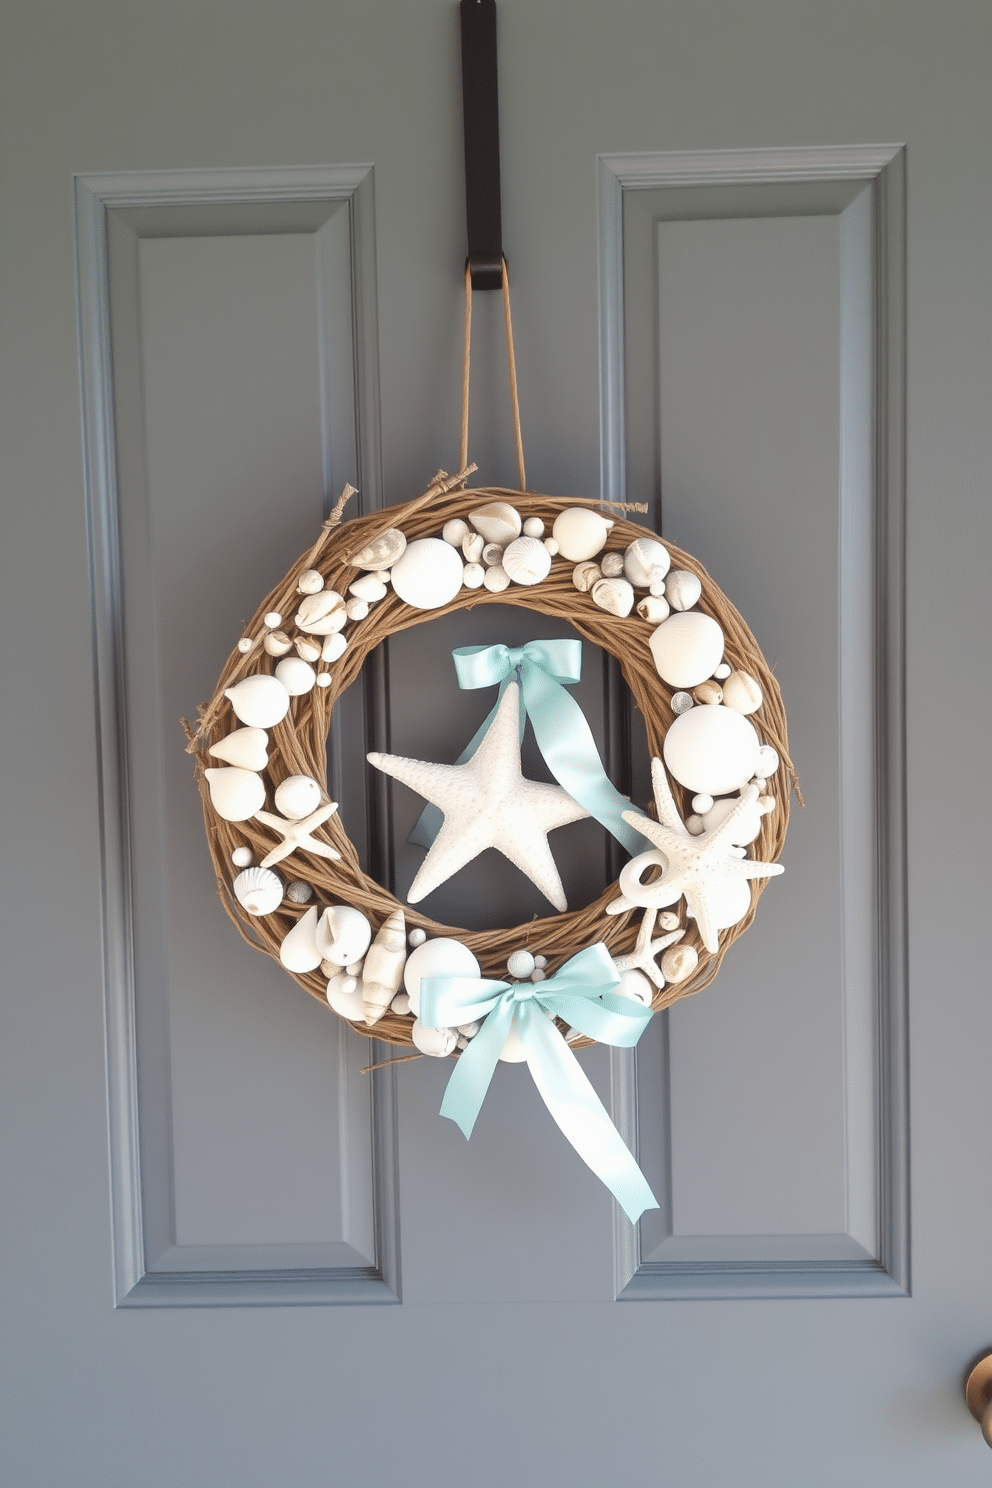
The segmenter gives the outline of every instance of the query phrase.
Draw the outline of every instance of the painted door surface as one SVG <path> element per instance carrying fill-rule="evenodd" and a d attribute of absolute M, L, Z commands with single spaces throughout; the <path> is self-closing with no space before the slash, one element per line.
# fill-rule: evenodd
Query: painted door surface
<path fill-rule="evenodd" d="M 457 10 L 449 1 L 7 5 L 4 10 L 2 474 L 3 1209 L 1 1482 L 12 1487 L 598 1484 L 623 1478 L 691 1488 L 927 1488 L 985 1482 L 990 1460 L 960 1391 L 967 1363 L 992 1343 L 986 1051 L 992 1026 L 982 942 L 987 879 L 985 620 L 989 447 L 988 7 L 975 4 L 504 0 L 499 9 L 504 243 L 510 265 L 529 486 L 542 492 L 647 501 L 664 534 L 696 555 L 745 615 L 782 683 L 804 799 L 756 922 L 707 992 L 655 1020 L 634 1057 L 591 1049 L 582 1063 L 638 1154 L 661 1204 L 634 1230 L 559 1136 L 522 1065 L 501 1067 L 471 1142 L 437 1115 L 449 1066 L 427 1059 L 363 1075 L 377 1053 L 238 939 L 218 904 L 179 716 L 194 714 L 256 604 L 306 546 L 346 480 L 366 511 L 410 498 L 458 457 L 463 209 Z M 452 646 L 530 639 L 531 616 L 486 606 L 395 640 L 333 724 L 328 779 L 369 868 L 403 888 L 416 866 L 405 841 L 417 804 L 366 779 L 364 749 L 454 758 L 487 709 L 453 684 Z M 499 296 L 477 297 L 470 452 L 486 485 L 515 482 Z M 648 797 L 638 726 L 601 657 L 587 655 L 580 698 L 614 773 Z M 514 922 L 531 909 L 518 881 L 480 867 L 439 908 L 461 923 Z M 570 895 L 592 897 L 613 870 L 600 833 L 583 825 L 564 854 Z"/>

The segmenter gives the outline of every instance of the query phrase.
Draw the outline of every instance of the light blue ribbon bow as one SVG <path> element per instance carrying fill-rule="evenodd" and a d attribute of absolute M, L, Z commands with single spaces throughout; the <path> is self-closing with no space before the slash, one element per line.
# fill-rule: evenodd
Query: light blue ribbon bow
<path fill-rule="evenodd" d="M 461 764 L 472 758 L 492 722 L 507 684 L 518 677 L 521 691 L 520 733 L 522 739 L 526 716 L 530 718 L 541 753 L 557 782 L 617 839 L 634 856 L 654 846 L 622 818 L 621 812 L 630 811 L 630 802 L 622 797 L 606 776 L 593 736 L 580 706 L 561 684 L 578 682 L 581 674 L 581 641 L 576 639 L 535 640 L 515 649 L 502 644 L 461 648 L 452 652 L 460 688 L 473 689 L 499 684 L 497 703 L 456 763 Z M 444 817 L 437 806 L 426 806 L 408 840 L 415 845 L 429 847 L 439 832 Z"/>
<path fill-rule="evenodd" d="M 633 1223 L 645 1209 L 659 1207 L 653 1193 L 563 1036 L 546 1014 L 556 1015 L 582 1033 L 601 1042 L 625 1048 L 635 1045 L 651 1018 L 651 1009 L 615 992 L 620 979 L 606 946 L 600 942 L 577 953 L 553 976 L 539 983 L 515 983 L 452 975 L 425 977 L 420 984 L 420 1022 L 433 1027 L 454 1027 L 481 1019 L 485 1020 L 460 1057 L 446 1087 L 440 1113 L 454 1121 L 469 1138 L 511 1027 L 516 1027 L 532 1077 L 550 1113 L 577 1152 L 614 1195 Z"/>

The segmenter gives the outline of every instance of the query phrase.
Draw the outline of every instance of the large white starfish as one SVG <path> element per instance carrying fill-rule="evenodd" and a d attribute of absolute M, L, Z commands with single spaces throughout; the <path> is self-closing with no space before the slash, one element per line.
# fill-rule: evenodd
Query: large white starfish
<path fill-rule="evenodd" d="M 370 752 L 370 763 L 416 791 L 441 809 L 445 819 L 408 892 L 408 901 L 415 904 L 487 848 L 494 847 L 524 872 L 561 913 L 568 908 L 563 888 L 546 836 L 553 829 L 589 816 L 588 812 L 560 787 L 525 779 L 521 773 L 519 731 L 519 687 L 514 681 L 507 686 L 492 723 L 471 760 L 452 766 Z"/>
<path fill-rule="evenodd" d="M 302 819 L 290 820 L 263 810 L 255 812 L 255 818 L 279 832 L 284 840 L 270 851 L 262 861 L 260 866 L 267 868 L 290 856 L 294 851 L 301 850 L 332 860 L 340 859 L 341 854 L 331 846 L 312 838 L 311 833 L 337 811 L 338 803 L 330 802 L 322 805 L 315 811 Z"/>
<path fill-rule="evenodd" d="M 685 930 L 681 928 L 652 940 L 652 934 L 658 914 L 657 908 L 645 908 L 633 950 L 625 955 L 613 958 L 616 968 L 621 973 L 636 969 L 644 972 L 659 989 L 665 986 L 665 978 L 655 959 L 660 952 L 683 938 Z"/>
<path fill-rule="evenodd" d="M 765 878 L 783 873 L 782 865 L 731 856 L 734 829 L 742 815 L 754 805 L 760 789 L 751 783 L 720 825 L 711 831 L 695 837 L 688 832 L 676 808 L 661 759 L 652 760 L 652 777 L 658 822 L 633 811 L 622 813 L 622 817 L 656 845 L 665 860 L 662 878 L 647 884 L 640 883 L 641 869 L 658 860 L 655 853 L 642 854 L 625 867 L 621 876 L 622 895 L 606 907 L 609 914 L 618 914 L 637 906 L 653 908 L 670 904 L 685 896 L 689 912 L 694 918 L 704 947 L 712 954 L 718 949 L 718 930 L 714 923 L 712 899 L 727 880 Z"/>

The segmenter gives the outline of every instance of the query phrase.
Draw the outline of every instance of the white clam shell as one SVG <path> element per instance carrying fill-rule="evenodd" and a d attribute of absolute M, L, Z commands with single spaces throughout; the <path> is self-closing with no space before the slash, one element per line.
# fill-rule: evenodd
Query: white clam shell
<path fill-rule="evenodd" d="M 602 578 L 592 586 L 591 596 L 596 606 L 620 618 L 629 615 L 633 607 L 635 597 L 633 588 L 625 578 Z"/>
<path fill-rule="evenodd" d="M 652 632 L 649 642 L 657 673 L 668 685 L 681 689 L 692 688 L 709 678 L 722 657 L 724 644 L 724 633 L 715 619 L 698 611 L 672 615 Z"/>
<path fill-rule="evenodd" d="M 235 714 L 241 722 L 252 727 L 264 729 L 274 726 L 284 718 L 289 708 L 290 699 L 287 690 L 277 678 L 264 674 L 257 674 L 246 678 L 224 693 L 231 703 Z"/>
<path fill-rule="evenodd" d="M 321 803 L 321 788 L 317 781 L 309 776 L 297 774 L 288 777 L 276 788 L 274 797 L 276 808 L 283 816 L 292 820 L 300 820 L 315 811 Z"/>
<path fill-rule="evenodd" d="M 228 764 L 252 771 L 260 771 L 268 765 L 267 734 L 262 728 L 247 727 L 235 730 L 209 748 L 209 753 Z"/>
<path fill-rule="evenodd" d="M 698 963 L 698 952 L 691 945 L 679 944 L 668 947 L 663 953 L 660 964 L 663 976 L 667 982 L 675 983 L 685 980 L 695 970 Z"/>
<path fill-rule="evenodd" d="M 336 591 L 326 589 L 317 594 L 305 596 L 296 614 L 295 621 L 299 629 L 315 635 L 330 635 L 341 629 L 347 620 L 346 604 L 342 595 Z"/>
<path fill-rule="evenodd" d="M 665 585 L 665 595 L 672 610 L 683 612 L 689 610 L 700 598 L 702 586 L 698 576 L 686 570 L 674 570 L 669 573 Z"/>
<path fill-rule="evenodd" d="M 532 536 L 521 536 L 512 541 L 505 549 L 502 559 L 502 566 L 513 582 L 523 585 L 534 585 L 545 579 L 550 571 L 552 560 L 551 556 L 540 539 Z"/>
<path fill-rule="evenodd" d="M 599 565 L 591 560 L 584 560 L 576 565 L 572 573 L 572 581 L 575 588 L 581 592 L 588 592 L 604 577 Z"/>
<path fill-rule="evenodd" d="M 310 664 L 298 656 L 283 657 L 275 669 L 275 674 L 291 696 L 300 696 L 310 691 L 316 683 L 316 672 Z"/>
<path fill-rule="evenodd" d="M 463 564 L 456 549 L 439 538 L 424 538 L 408 544 L 403 554 L 391 571 L 393 588 L 401 600 L 415 609 L 428 610 L 442 607 L 451 601 L 461 588 Z"/>
<path fill-rule="evenodd" d="M 303 636 L 296 638 L 294 643 L 297 655 L 306 662 L 313 664 L 320 660 L 322 647 L 319 638 Z"/>
<path fill-rule="evenodd" d="M 461 942 L 449 937 L 439 937 L 425 941 L 415 948 L 408 957 L 404 969 L 404 986 L 410 998 L 410 1008 L 419 1018 L 420 1008 L 420 983 L 424 976 L 453 975 L 476 977 L 480 975 L 479 963 L 471 951 Z"/>
<path fill-rule="evenodd" d="M 698 706 L 676 718 L 667 732 L 663 751 L 665 763 L 676 780 L 694 793 L 705 793 L 715 797 L 735 791 L 750 780 L 755 772 L 760 743 L 752 724 L 740 714 L 723 706 Z"/>
<path fill-rule="evenodd" d="M 368 573 L 363 575 L 348 586 L 348 593 L 354 597 L 370 604 L 378 601 L 385 597 L 388 591 L 387 586 L 375 573 Z"/>
<path fill-rule="evenodd" d="M 322 958 L 316 943 L 316 933 L 318 921 L 318 908 L 312 905 L 304 914 L 283 940 L 280 949 L 280 962 L 288 971 L 301 974 L 314 970 L 319 966 Z"/>
<path fill-rule="evenodd" d="M 503 546 L 513 541 L 521 533 L 522 523 L 520 515 L 514 507 L 507 502 L 494 501 L 469 513 L 469 521 L 477 532 L 481 534 L 487 543 L 496 543 Z"/>
<path fill-rule="evenodd" d="M 372 933 L 370 923 L 362 912 L 350 905 L 329 906 L 321 916 L 315 932 L 316 945 L 322 958 L 338 966 L 346 967 L 363 958 L 369 947 Z"/>
<path fill-rule="evenodd" d="M 257 867 L 251 867 L 238 874 L 233 883 L 233 891 L 239 902 L 249 915 L 260 916 L 273 912 L 281 904 L 283 896 L 283 885 L 281 879 L 270 870 Z"/>
<path fill-rule="evenodd" d="M 434 1057 L 447 1057 L 454 1051 L 458 1038 L 457 1031 L 453 1028 L 435 1028 L 426 1026 L 416 1020 L 412 1027 L 411 1034 L 414 1044 L 421 1053 Z"/>
<path fill-rule="evenodd" d="M 327 1000 L 332 1009 L 341 1016 L 352 1022 L 363 1021 L 365 1014 L 361 987 L 356 979 L 343 972 L 338 972 L 329 978 L 326 991 Z"/>
<path fill-rule="evenodd" d="M 760 707 L 763 700 L 762 689 L 756 680 L 747 672 L 740 670 L 733 670 L 723 683 L 723 701 L 726 706 L 744 715 L 752 714 Z"/>
<path fill-rule="evenodd" d="M 505 591 L 510 585 L 510 577 L 502 565 L 496 565 L 487 569 L 484 576 L 484 585 L 488 591 L 496 593 Z"/>
<path fill-rule="evenodd" d="M 250 819 L 265 802 L 265 786 L 260 774 L 236 767 L 208 768 L 204 773 L 208 783 L 211 802 L 218 815 L 227 821 L 238 822 Z"/>
<path fill-rule="evenodd" d="M 321 659 L 326 663 L 330 663 L 340 658 L 348 646 L 348 639 L 339 631 L 324 638 L 320 653 Z"/>
<path fill-rule="evenodd" d="M 299 577 L 297 585 L 297 592 L 304 595 L 310 595 L 321 591 L 324 586 L 324 578 L 318 571 L 311 569 L 302 572 Z"/>
<path fill-rule="evenodd" d="M 668 551 L 661 542 L 651 538 L 638 538 L 628 546 L 624 554 L 624 571 L 627 578 L 636 588 L 650 588 L 652 584 L 664 579 L 669 570 L 671 560 Z"/>
<path fill-rule="evenodd" d="M 454 518 L 445 523 L 442 532 L 443 540 L 456 547 L 460 547 L 469 533 L 470 529 L 467 523 L 459 518 Z"/>
<path fill-rule="evenodd" d="M 553 536 L 558 544 L 561 556 L 574 563 L 593 558 L 605 547 L 613 521 L 588 508 L 570 508 L 558 515 L 553 527 Z"/>
<path fill-rule="evenodd" d="M 406 550 L 407 540 L 403 532 L 395 528 L 390 528 L 385 530 L 351 557 L 349 561 L 352 566 L 367 570 L 378 571 L 391 568 Z"/>
<path fill-rule="evenodd" d="M 289 636 L 283 630 L 274 630 L 267 633 L 263 640 L 263 648 L 267 654 L 277 657 L 285 655 L 293 646 Z"/>
<path fill-rule="evenodd" d="M 390 1005 L 401 987 L 407 954 L 405 918 L 402 910 L 396 910 L 389 915 L 374 938 L 365 958 L 362 976 L 362 992 L 365 1009 L 365 1019 L 367 1026 L 376 1023 Z"/>
<path fill-rule="evenodd" d="M 670 607 L 666 599 L 662 596 L 648 595 L 637 603 L 636 610 L 638 615 L 647 622 L 656 625 L 667 619 L 670 613 Z"/>
<path fill-rule="evenodd" d="M 731 842 L 739 846 L 745 846 L 755 840 L 760 830 L 762 813 L 757 800 L 752 806 L 744 809 L 733 830 Z M 723 798 L 714 802 L 702 816 L 704 828 L 707 832 L 715 830 L 739 803 L 739 796 Z"/>

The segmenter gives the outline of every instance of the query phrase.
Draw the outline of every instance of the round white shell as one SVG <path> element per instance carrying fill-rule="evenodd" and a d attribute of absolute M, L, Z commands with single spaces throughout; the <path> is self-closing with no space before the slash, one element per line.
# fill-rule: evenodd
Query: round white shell
<path fill-rule="evenodd" d="M 484 576 L 484 585 L 488 591 L 496 593 L 501 592 L 508 588 L 510 584 L 510 577 L 500 563 L 487 569 Z"/>
<path fill-rule="evenodd" d="M 445 523 L 442 532 L 443 540 L 456 547 L 460 547 L 468 535 L 470 530 L 467 523 L 459 518 L 454 518 Z"/>
<path fill-rule="evenodd" d="M 349 585 L 348 591 L 353 597 L 371 604 L 384 598 L 388 591 L 387 586 L 375 573 L 366 573 Z"/>
<path fill-rule="evenodd" d="M 571 508 L 559 514 L 553 526 L 553 537 L 558 543 L 561 556 L 572 563 L 592 558 L 602 550 L 606 543 L 613 521 L 588 508 Z"/>
<path fill-rule="evenodd" d="M 545 530 L 545 525 L 542 519 L 535 517 L 530 517 L 525 520 L 523 524 L 523 533 L 528 536 L 539 538 L 543 538 Z"/>
<path fill-rule="evenodd" d="M 700 598 L 702 586 L 698 576 L 686 570 L 674 570 L 668 574 L 665 586 L 665 595 L 672 609 L 681 612 L 689 610 Z"/>
<path fill-rule="evenodd" d="M 732 843 L 741 846 L 749 844 L 757 837 L 760 830 L 762 813 L 756 801 L 752 806 L 744 810 L 733 831 Z M 702 814 L 704 827 L 707 832 L 715 830 L 726 818 L 734 807 L 739 804 L 739 797 L 727 797 L 716 801 Z"/>
<path fill-rule="evenodd" d="M 267 734 L 262 728 L 249 727 L 236 729 L 209 749 L 211 755 L 239 768 L 257 772 L 268 765 Z"/>
<path fill-rule="evenodd" d="M 747 672 L 740 670 L 733 670 L 723 683 L 723 700 L 725 705 L 744 715 L 752 714 L 760 707 L 763 699 L 762 689 L 756 680 Z"/>
<path fill-rule="evenodd" d="M 652 538 L 639 538 L 629 545 L 624 554 L 624 571 L 627 578 L 636 588 L 650 588 L 653 582 L 664 579 L 670 567 L 670 555 L 662 543 Z"/>
<path fill-rule="evenodd" d="M 294 820 L 299 820 L 314 812 L 321 803 L 321 790 L 317 781 L 307 775 L 293 775 L 286 778 L 276 789 L 274 798 L 276 807 L 285 817 Z"/>
<path fill-rule="evenodd" d="M 521 517 L 514 507 L 506 502 L 496 500 L 469 513 L 469 520 L 477 532 L 481 534 L 487 543 L 496 543 L 503 546 L 511 542 L 520 534 L 522 525 Z"/>
<path fill-rule="evenodd" d="M 534 585 L 546 578 L 551 569 L 552 559 L 540 538 L 529 536 L 520 536 L 510 543 L 503 553 L 502 566 L 512 581 L 522 585 Z"/>
<path fill-rule="evenodd" d="M 591 597 L 598 607 L 618 617 L 628 616 L 633 606 L 635 597 L 633 588 L 626 579 L 613 577 L 601 579 L 592 586 Z"/>
<path fill-rule="evenodd" d="M 291 903 L 300 904 L 308 903 L 313 896 L 313 889 L 307 882 L 297 880 L 290 883 L 286 890 L 286 897 Z"/>
<path fill-rule="evenodd" d="M 409 955 L 404 968 L 404 984 L 410 999 L 411 1010 L 419 1017 L 420 1007 L 420 984 L 423 977 L 450 974 L 477 978 L 480 974 L 479 963 L 471 951 L 461 942 L 449 937 L 438 937 L 419 944 Z"/>
<path fill-rule="evenodd" d="M 265 729 L 278 723 L 286 716 L 290 701 L 288 692 L 278 678 L 264 674 L 255 674 L 244 679 L 233 687 L 225 690 L 225 695 L 230 701 L 235 714 L 241 722 L 250 726 Z"/>
<path fill-rule="evenodd" d="M 305 596 L 302 601 L 295 617 L 295 622 L 299 629 L 315 635 L 330 635 L 341 629 L 346 622 L 347 616 L 345 601 L 342 595 L 334 590 L 325 589 L 319 593 Z"/>
<path fill-rule="evenodd" d="M 324 588 L 324 578 L 317 570 L 310 569 L 302 572 L 297 582 L 297 592 L 306 595 L 317 593 Z"/>
<path fill-rule="evenodd" d="M 681 689 L 695 687 L 711 676 L 723 653 L 724 637 L 721 627 L 712 617 L 696 611 L 682 614 L 673 614 L 652 632 L 649 642 L 657 673 L 668 685 Z"/>
<path fill-rule="evenodd" d="M 774 776 L 779 767 L 780 761 L 777 751 L 771 745 L 763 745 L 759 751 L 757 773 L 767 780 Z"/>
<path fill-rule="evenodd" d="M 290 696 L 300 696 L 310 691 L 316 683 L 316 672 L 310 664 L 298 656 L 283 657 L 275 669 L 275 675 L 286 689 Z"/>
<path fill-rule="evenodd" d="M 218 815 L 227 821 L 238 822 L 249 819 L 265 802 L 265 786 L 260 775 L 254 772 L 235 767 L 209 768 L 204 773 L 208 782 L 211 802 Z"/>
<path fill-rule="evenodd" d="M 519 949 L 511 953 L 507 961 L 507 972 L 512 978 L 523 979 L 528 978 L 535 968 L 536 964 L 533 954 L 525 949 Z"/>
<path fill-rule="evenodd" d="M 282 616 L 280 612 L 276 611 L 269 611 L 264 617 L 264 624 L 269 628 L 274 630 L 280 626 L 282 622 Z"/>
<path fill-rule="evenodd" d="M 257 867 L 251 867 L 238 874 L 233 883 L 233 891 L 239 902 L 249 915 L 258 916 L 270 913 L 281 905 L 283 894 L 283 885 L 281 879 L 270 870 Z"/>
<path fill-rule="evenodd" d="M 412 1026 L 411 1034 L 413 1042 L 421 1053 L 434 1057 L 447 1057 L 454 1051 L 458 1038 L 457 1031 L 453 1028 L 435 1028 L 423 1025 L 417 1019 Z"/>
<path fill-rule="evenodd" d="M 242 868 L 250 866 L 253 860 L 253 854 L 251 849 L 246 846 L 234 848 L 231 854 L 232 863 L 237 867 Z"/>
<path fill-rule="evenodd" d="M 623 973 L 619 985 L 613 990 L 618 994 L 629 998 L 645 1006 L 651 1006 L 654 989 L 648 977 L 638 969 L 634 968 Z"/>
<path fill-rule="evenodd" d="M 426 931 L 421 927 L 415 927 L 409 931 L 408 938 L 408 942 L 409 946 L 414 948 L 423 944 L 427 938 Z"/>
<path fill-rule="evenodd" d="M 350 562 L 352 566 L 368 570 L 379 571 L 390 568 L 403 554 L 407 546 L 407 541 L 403 532 L 395 528 L 389 528 L 352 556 Z"/>
<path fill-rule="evenodd" d="M 361 987 L 355 978 L 340 972 L 328 979 L 326 993 L 327 1001 L 334 1011 L 350 1021 L 364 1022 L 364 1006 Z"/>
<path fill-rule="evenodd" d="M 346 967 L 363 958 L 370 945 L 372 934 L 370 922 L 362 912 L 352 906 L 338 905 L 326 908 L 316 928 L 316 944 L 322 958 L 337 966 Z"/>
<path fill-rule="evenodd" d="M 316 969 L 320 964 L 322 957 L 316 943 L 316 932 L 318 921 L 318 908 L 312 905 L 304 914 L 283 940 L 280 949 L 280 961 L 288 971 L 302 974 Z"/>
<path fill-rule="evenodd" d="M 413 608 L 429 610 L 443 606 L 455 597 L 461 587 L 463 564 L 456 549 L 438 538 L 424 538 L 410 543 L 392 569 L 392 583 L 398 597 Z"/>
<path fill-rule="evenodd" d="M 676 780 L 694 793 L 705 793 L 716 797 L 736 790 L 749 781 L 755 772 L 760 742 L 752 724 L 740 714 L 722 706 L 699 706 L 675 718 L 667 733 L 663 751 L 665 763 Z"/>

